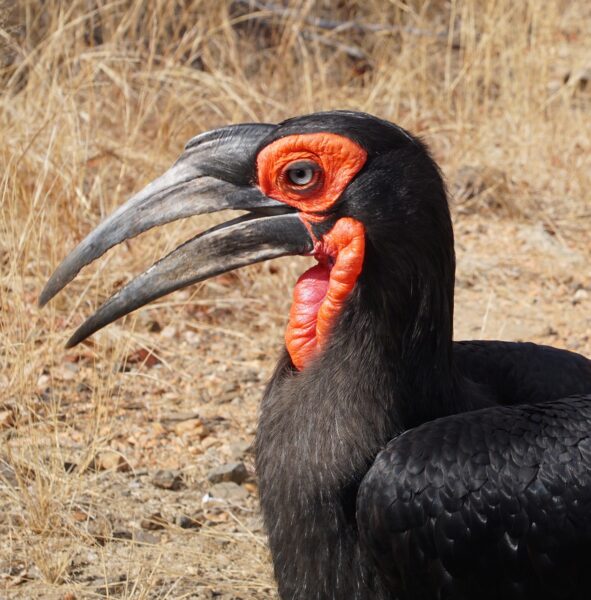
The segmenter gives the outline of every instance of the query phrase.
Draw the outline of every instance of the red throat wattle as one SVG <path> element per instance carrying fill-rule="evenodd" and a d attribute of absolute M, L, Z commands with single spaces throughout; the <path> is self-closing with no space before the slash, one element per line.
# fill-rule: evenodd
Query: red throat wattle
<path fill-rule="evenodd" d="M 295 287 L 285 338 L 287 349 L 296 368 L 301 371 L 324 345 L 336 318 L 340 314 L 347 299 L 354 287 L 362 269 L 365 246 L 365 232 L 362 223 L 351 218 L 343 218 L 338 220 L 333 229 L 316 243 L 315 254 L 318 264 L 301 275 Z"/>
<path fill-rule="evenodd" d="M 344 136 L 328 132 L 290 135 L 279 139 L 262 149 L 257 158 L 257 172 L 259 185 L 264 194 L 296 208 L 311 234 L 310 223 L 322 222 L 343 192 L 366 162 L 367 152 L 352 140 Z M 285 339 L 287 349 L 296 368 L 301 371 L 324 345 L 336 318 L 340 313 L 361 272 L 365 247 L 365 231 L 362 223 L 346 216 L 338 220 L 330 232 L 316 242 L 314 252 L 318 264 L 302 274 L 295 287 Z M 292 176 L 292 169 L 297 175 L 296 180 Z"/>

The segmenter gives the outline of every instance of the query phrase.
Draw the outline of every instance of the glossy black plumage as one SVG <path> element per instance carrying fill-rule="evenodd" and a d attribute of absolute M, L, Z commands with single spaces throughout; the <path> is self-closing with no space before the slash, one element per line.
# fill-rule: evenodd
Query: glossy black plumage
<path fill-rule="evenodd" d="M 579 354 L 548 346 L 529 343 L 483 341 L 463 341 L 454 343 L 454 361 L 461 373 L 484 386 L 497 404 L 508 405 L 519 403 L 537 403 L 577 394 L 591 393 L 591 361 Z"/>
<path fill-rule="evenodd" d="M 367 152 L 367 161 L 320 222 L 309 226 L 319 239 L 342 217 L 353 217 L 366 228 L 363 268 L 320 353 L 299 372 L 285 351 L 263 397 L 256 441 L 256 464 L 260 487 L 260 499 L 280 595 L 283 600 L 413 600 L 510 598 L 516 600 L 577 600 L 591 597 L 591 526 L 591 362 L 578 354 L 532 344 L 482 341 L 452 342 L 455 264 L 453 232 L 444 182 L 426 147 L 403 129 L 367 114 L 335 110 L 296 118 L 277 124 L 232 126 L 196 137 L 172 169 L 140 193 L 85 240 L 58 269 L 42 296 L 43 303 L 60 290 L 81 268 L 115 243 L 158 224 L 221 207 L 250 210 L 250 215 L 212 229 L 179 248 L 136 279 L 144 287 L 141 299 L 133 297 L 134 283 L 110 300 L 75 335 L 73 343 L 154 297 L 225 270 L 270 257 L 310 251 L 313 241 L 293 210 L 265 196 L 257 186 L 257 152 L 277 139 L 296 134 L 328 132 L 350 137 Z M 200 277 L 184 277 L 184 259 Z M 288 241 L 282 228 L 298 220 Z M 228 240 L 228 257 L 224 253 L 218 237 Z M 240 231 L 239 245 L 231 236 L 233 227 Z M 150 218 L 141 215 L 144 206 L 150 206 Z M 124 220 L 134 218 L 132 229 Z"/>
<path fill-rule="evenodd" d="M 257 439 L 257 466 L 261 488 L 261 500 L 282 598 L 423 599 L 454 598 L 587 599 L 591 583 L 585 576 L 591 545 L 591 532 L 587 515 L 591 496 L 591 455 L 587 451 L 591 442 L 591 395 L 531 406 L 518 403 L 541 392 L 545 401 L 591 389 L 591 362 L 580 355 L 534 344 L 481 341 L 454 344 L 454 367 L 458 373 L 458 400 L 489 407 L 444 417 L 405 431 L 401 418 L 387 403 L 396 401 L 396 383 L 390 380 L 388 371 L 355 371 L 347 359 L 355 347 L 374 364 L 380 353 L 354 339 L 340 346 L 342 361 L 332 364 L 330 378 L 323 378 L 320 373 L 340 355 L 328 350 L 320 364 L 302 377 L 293 377 L 288 357 L 281 362 L 264 399 Z M 466 523 L 453 514 L 440 526 L 443 533 L 456 526 L 456 534 L 465 536 L 463 547 L 442 543 L 433 550 L 435 530 L 414 532 L 418 513 L 464 506 L 465 480 L 480 485 L 480 463 L 491 452 L 493 471 L 476 505 L 480 512 L 469 517 Z M 546 467 L 541 473 L 552 485 L 553 496 L 530 489 L 528 513 L 516 524 L 515 509 L 507 483 L 523 484 L 531 474 L 531 461 L 544 459 Z M 539 521 L 527 554 L 512 537 L 507 523 L 522 526 L 530 534 L 532 514 Z M 445 505 L 439 502 L 436 486 L 445 483 L 449 492 Z M 404 560 L 404 545 L 413 536 L 413 560 Z M 436 557 L 426 565 L 417 559 L 430 550 Z M 422 498 L 407 489 L 413 484 L 425 487 Z M 554 467 L 566 458 L 573 464 L 560 473 Z M 443 560 L 465 567 L 447 571 L 441 565 Z M 480 571 L 476 571 L 468 558 L 481 556 Z M 544 543 L 554 544 L 552 556 L 544 557 Z M 544 572 L 551 573 L 556 585 L 546 586 Z M 500 459 L 504 446 L 513 454 L 503 463 Z M 578 556 L 578 562 L 561 564 L 562 557 Z M 401 499 L 394 515 L 390 506 L 400 494 Z M 499 472 L 506 487 L 496 487 Z M 394 437 L 373 465 L 374 457 Z M 557 503 L 565 511 L 548 511 Z M 435 569 L 427 579 L 422 571 Z M 512 542 L 519 545 L 519 552 L 512 551 Z M 564 520 L 577 526 L 564 528 Z M 526 434 L 529 421 L 535 426 Z M 539 415 L 544 426 L 535 423 Z"/>
<path fill-rule="evenodd" d="M 591 439 L 591 397 L 580 396 L 546 403 L 509 407 L 498 407 L 446 417 L 420 426 L 398 436 L 379 455 L 361 485 L 358 501 L 358 522 L 363 544 L 369 549 L 380 570 L 400 599 L 457 598 L 505 599 L 542 598 L 587 599 L 591 589 Z"/>
<path fill-rule="evenodd" d="M 399 568 L 413 578 L 412 564 L 393 565 L 394 553 L 379 557 L 390 529 L 392 516 L 373 501 L 379 497 L 386 508 L 397 490 L 393 469 L 371 467 L 376 455 L 391 441 L 395 449 L 398 435 L 436 419 L 475 410 L 483 428 L 492 427 L 498 406 L 555 400 L 573 394 L 591 394 L 591 362 L 577 354 L 537 345 L 500 342 L 452 342 L 454 268 L 453 236 L 445 188 L 437 167 L 423 145 L 406 133 L 365 115 L 351 120 L 351 137 L 368 149 L 369 162 L 344 193 L 334 211 L 335 217 L 352 216 L 365 224 L 367 245 L 363 272 L 320 357 L 302 372 L 295 373 L 287 355 L 281 360 L 263 399 L 256 448 L 261 501 L 281 597 L 285 599 L 436 599 L 441 598 L 472 599 L 486 593 L 491 577 L 502 588 L 512 590 L 512 575 L 491 562 L 490 579 L 474 577 L 467 593 L 459 571 L 440 581 L 456 586 L 451 597 L 439 580 L 409 589 L 403 585 L 404 576 L 394 576 Z M 514 599 L 569 598 L 570 582 L 550 588 L 540 585 L 515 589 Z M 312 131 L 322 127 L 347 135 L 347 113 L 313 118 Z M 564 539 L 580 553 L 591 550 L 591 531 L 583 531 L 581 540 Z M 412 528 L 413 497 L 408 497 L 408 504 L 397 516 L 399 526 Z M 452 464 L 433 454 L 425 473 L 438 473 Z M 591 482 L 581 479 L 577 492 L 585 504 L 591 496 Z M 290 131 L 309 131 L 306 117 L 288 122 Z M 581 472 L 591 468 L 588 456 L 579 456 L 577 467 Z M 494 488 L 488 496 L 492 513 L 499 510 Z M 411 449 L 427 460 L 429 448 L 417 444 Z M 587 581 L 578 584 L 579 593 L 591 595 Z M 517 474 L 521 467 L 518 455 L 511 467 Z M 591 431 L 591 422 L 580 423 L 581 431 Z M 512 568 L 520 570 L 521 553 Z M 492 444 L 494 434 L 481 437 Z M 368 519 L 373 510 L 380 518 Z M 364 493 L 357 497 L 362 480 Z M 471 448 L 462 446 L 466 457 Z M 368 470 L 373 476 L 364 482 Z M 446 457 L 458 461 L 460 455 Z M 445 451 L 455 452 L 452 444 Z"/>

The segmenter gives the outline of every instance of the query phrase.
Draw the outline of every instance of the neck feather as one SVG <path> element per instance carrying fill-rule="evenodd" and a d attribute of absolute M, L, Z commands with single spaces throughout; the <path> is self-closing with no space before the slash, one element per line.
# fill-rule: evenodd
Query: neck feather
<path fill-rule="evenodd" d="M 347 597 L 358 600 L 389 598 L 380 578 L 359 546 L 355 516 L 355 505 L 358 486 L 380 449 L 393 437 L 429 413 L 446 411 L 451 399 L 451 311 L 453 290 L 413 283 L 414 296 L 405 297 L 400 291 L 409 288 L 408 283 L 392 279 L 388 273 L 371 269 L 371 255 L 321 354 L 301 371 L 295 370 L 287 353 L 281 360 L 264 396 L 257 439 L 257 464 L 262 507 L 282 599 L 322 599 Z"/>

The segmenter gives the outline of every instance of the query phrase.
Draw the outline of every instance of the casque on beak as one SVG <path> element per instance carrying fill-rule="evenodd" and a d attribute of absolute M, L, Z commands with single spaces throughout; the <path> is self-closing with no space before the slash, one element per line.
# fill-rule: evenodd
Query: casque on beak
<path fill-rule="evenodd" d="M 269 124 L 246 124 L 227 127 L 202 134 L 191 140 L 175 164 L 166 172 L 135 195 L 91 232 L 60 264 L 47 283 L 40 297 L 40 305 L 44 305 L 73 279 L 83 267 L 94 261 L 112 247 L 149 229 L 181 218 L 228 209 L 245 210 L 248 214 L 212 228 L 190 239 L 119 290 L 79 327 L 67 343 L 67 347 L 72 347 L 113 321 L 158 298 L 189 285 L 240 267 L 285 255 L 308 254 L 313 250 L 313 241 L 295 209 L 264 195 L 253 182 L 257 150 L 262 142 L 277 126 Z"/>

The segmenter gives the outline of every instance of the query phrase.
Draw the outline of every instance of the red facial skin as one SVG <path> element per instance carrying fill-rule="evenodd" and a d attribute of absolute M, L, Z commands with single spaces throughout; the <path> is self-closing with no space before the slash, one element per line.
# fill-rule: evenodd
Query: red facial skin
<path fill-rule="evenodd" d="M 298 209 L 300 216 L 311 232 L 310 223 L 325 220 L 324 213 L 334 205 L 344 190 L 365 163 L 367 156 L 366 151 L 348 138 L 332 133 L 294 135 L 279 139 L 263 149 L 258 155 L 257 166 L 259 186 L 266 195 Z M 326 343 L 334 320 L 339 315 L 361 272 L 365 247 L 365 231 L 362 223 L 352 218 L 340 218 L 331 230 L 316 242 L 314 254 L 319 263 L 300 276 L 294 290 L 293 301 L 285 336 L 286 346 L 295 367 L 301 371 Z M 311 180 L 303 185 L 295 185 L 288 176 L 289 168 L 295 163 L 314 167 Z"/>

